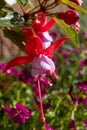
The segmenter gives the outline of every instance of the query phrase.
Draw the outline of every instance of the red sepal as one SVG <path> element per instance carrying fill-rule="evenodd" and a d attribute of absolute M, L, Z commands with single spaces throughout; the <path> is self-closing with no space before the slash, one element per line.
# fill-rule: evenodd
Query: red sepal
<path fill-rule="evenodd" d="M 8 63 L 5 68 L 3 72 L 4 72 L 11 68 L 12 67 L 23 64 L 31 62 L 33 59 L 33 57 L 25 56 L 20 56 L 16 58 L 15 58 Z"/>
<path fill-rule="evenodd" d="M 60 47 L 65 41 L 66 40 L 70 37 L 68 36 L 65 37 L 60 39 L 56 41 L 52 44 L 46 49 L 43 50 L 43 52 L 46 56 L 50 56 L 53 52 L 54 54 L 54 51 Z"/>
<path fill-rule="evenodd" d="M 22 31 L 26 37 L 27 36 L 28 38 L 32 37 L 33 33 L 31 28 L 27 27 L 23 27 L 22 30 Z"/>
<path fill-rule="evenodd" d="M 33 56 L 34 57 L 38 55 L 42 52 L 43 48 L 42 42 L 39 36 L 31 36 L 33 37 L 29 40 L 28 41 L 26 44 L 26 51 L 29 56 Z"/>
<path fill-rule="evenodd" d="M 42 27 L 40 31 L 43 32 L 49 31 L 52 26 L 56 23 L 54 19 L 50 19 L 52 20 L 48 21 L 46 25 Z"/>

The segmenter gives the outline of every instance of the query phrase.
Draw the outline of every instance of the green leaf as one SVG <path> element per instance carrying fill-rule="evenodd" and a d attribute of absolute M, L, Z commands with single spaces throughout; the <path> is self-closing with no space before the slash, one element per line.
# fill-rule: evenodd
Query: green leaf
<path fill-rule="evenodd" d="M 22 27 L 24 26 L 24 22 L 25 22 L 23 17 L 19 14 L 16 12 L 10 12 L 12 13 L 8 13 L 5 17 L 0 18 L 0 26 L 1 28 L 6 27 L 17 27 L 15 28 L 19 27 L 17 28 Z M 2 11 L 1 13 L 3 13 Z M 5 15 L 4 13 L 3 15 Z"/>
<path fill-rule="evenodd" d="M 11 23 L 10 21 L 13 16 L 13 15 L 12 11 L 11 13 L 8 13 L 5 17 L 1 17 L 0 20 L 0 28 L 7 27 L 14 27 Z"/>
<path fill-rule="evenodd" d="M 13 16 L 10 21 L 11 23 L 11 24 L 19 26 L 23 26 L 24 20 L 24 19 L 21 15 L 16 12 L 15 13 L 14 11 Z"/>
<path fill-rule="evenodd" d="M 68 5 L 69 6 L 83 13 L 87 14 L 87 10 L 80 6 L 79 6 L 76 4 L 68 0 L 61 0 L 62 4 Z"/>
<path fill-rule="evenodd" d="M 17 29 L 18 30 L 11 28 L 13 29 L 4 28 L 4 30 L 3 31 L 5 36 L 7 37 L 16 45 L 22 50 L 25 52 L 25 46 L 21 43 L 24 41 L 26 41 L 26 37 L 24 35 L 21 30 Z"/>
<path fill-rule="evenodd" d="M 78 47 L 79 47 L 78 36 L 76 30 L 73 28 L 69 28 L 71 27 L 67 25 L 64 21 L 59 19 L 55 17 L 54 16 L 54 20 L 58 23 L 57 24 L 61 26 L 70 37 L 73 43 Z"/>
<path fill-rule="evenodd" d="M 22 6 L 23 6 L 27 5 L 28 1 L 29 0 L 17 0 L 18 4 Z"/>
<path fill-rule="evenodd" d="M 5 26 L 9 27 L 13 27 L 13 26 L 10 22 L 10 20 L 6 19 L 0 19 L 0 28 L 7 27 Z"/>

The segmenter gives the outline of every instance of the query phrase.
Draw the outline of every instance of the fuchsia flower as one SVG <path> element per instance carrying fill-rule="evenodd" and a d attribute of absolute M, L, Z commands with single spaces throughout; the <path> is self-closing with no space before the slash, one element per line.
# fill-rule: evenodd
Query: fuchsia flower
<path fill-rule="evenodd" d="M 25 107 L 27 106 L 22 105 L 20 102 L 16 103 L 16 108 L 10 108 L 8 104 L 8 102 L 6 102 L 6 107 L 4 109 L 9 117 L 11 117 L 15 123 L 20 124 L 24 124 L 28 118 L 29 119 L 31 116 L 32 110 L 29 110 Z"/>
<path fill-rule="evenodd" d="M 43 15 L 45 15 L 45 14 L 41 12 L 42 13 L 37 14 L 37 19 L 36 20 L 32 22 L 32 27 L 26 27 L 22 28 L 22 32 L 27 36 L 28 40 L 33 36 L 33 30 L 35 34 L 36 34 L 42 39 L 43 43 L 43 47 L 46 48 L 50 45 L 52 41 L 52 37 L 49 35 L 48 31 L 55 23 L 56 22 L 52 19 L 47 22 L 47 17 Z"/>
<path fill-rule="evenodd" d="M 45 14 L 44 13 L 40 13 L 38 14 L 37 15 L 37 19 L 34 21 L 32 23 L 32 28 L 31 30 L 31 27 L 26 27 L 22 28 L 22 30 L 27 37 L 30 38 L 28 37 L 32 36 L 33 32 L 32 31 L 33 28 L 34 32 L 37 34 L 45 32 L 49 30 L 55 23 L 56 22 L 52 19 L 50 19 L 47 23 L 47 19 L 45 15 L 44 17 Z"/>
<path fill-rule="evenodd" d="M 23 64 L 32 62 L 33 63 L 32 66 L 32 75 L 35 76 L 41 75 L 43 76 L 47 74 L 47 73 L 52 75 L 52 74 L 56 77 L 54 70 L 55 72 L 55 66 L 53 62 L 50 57 L 53 52 L 63 44 L 65 40 L 69 38 L 68 36 L 65 37 L 60 39 L 60 40 L 55 41 L 54 43 L 47 48 L 45 49 L 43 49 L 43 45 L 41 44 L 43 44 L 41 40 L 38 36 L 31 36 L 33 37 L 29 40 L 28 41 L 26 44 L 25 48 L 26 50 L 26 54 L 27 52 L 28 56 L 20 56 L 16 58 L 15 58 L 8 63 L 4 71 L 4 72 L 10 68 L 14 66 L 20 65 Z"/>

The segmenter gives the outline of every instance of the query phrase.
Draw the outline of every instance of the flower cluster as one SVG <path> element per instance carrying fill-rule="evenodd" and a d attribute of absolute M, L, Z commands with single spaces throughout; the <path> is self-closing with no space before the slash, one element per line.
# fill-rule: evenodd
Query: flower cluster
<path fill-rule="evenodd" d="M 29 110 L 25 107 L 27 106 L 22 105 L 19 101 L 16 105 L 16 108 L 10 108 L 8 104 L 8 102 L 6 102 L 6 107 L 4 109 L 9 117 L 11 117 L 15 123 L 19 124 L 23 124 L 27 121 L 26 120 L 30 118 L 32 113 L 32 110 Z"/>

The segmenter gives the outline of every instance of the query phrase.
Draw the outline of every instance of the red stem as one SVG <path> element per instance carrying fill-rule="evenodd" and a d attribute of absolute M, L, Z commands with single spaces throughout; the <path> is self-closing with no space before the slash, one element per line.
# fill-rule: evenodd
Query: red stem
<path fill-rule="evenodd" d="M 43 106 L 41 94 L 41 92 L 40 81 L 40 77 L 38 77 L 38 89 L 39 95 L 40 105 L 41 115 L 41 119 L 43 123 L 45 123 L 45 119 L 44 115 Z"/>

